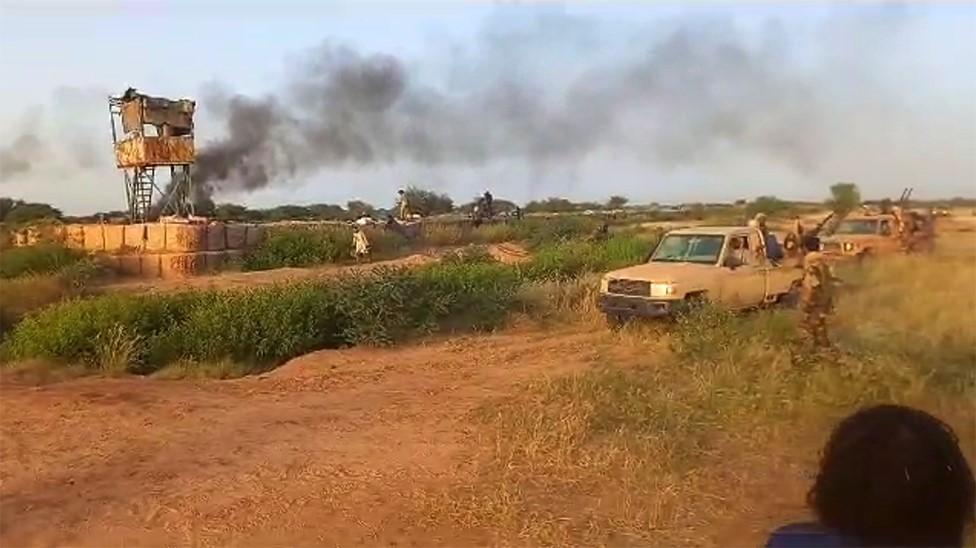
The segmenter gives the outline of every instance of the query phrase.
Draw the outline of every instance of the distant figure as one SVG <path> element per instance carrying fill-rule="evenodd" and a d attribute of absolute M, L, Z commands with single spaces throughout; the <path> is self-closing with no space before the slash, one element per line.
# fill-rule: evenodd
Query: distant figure
<path fill-rule="evenodd" d="M 523 213 L 522 208 L 516 205 L 513 212 L 514 216 L 517 220 L 521 220 L 523 217 Z"/>
<path fill-rule="evenodd" d="M 833 311 L 833 298 L 835 279 L 831 268 L 820 251 L 820 242 L 818 237 L 809 235 L 803 239 L 803 246 L 806 252 L 803 261 L 803 276 L 801 282 L 801 295 L 802 309 L 804 316 L 802 324 L 815 348 L 825 348 L 830 346 L 827 329 L 827 319 Z"/>
<path fill-rule="evenodd" d="M 590 238 L 591 241 L 598 242 L 606 241 L 609 237 L 609 230 L 608 223 L 604 221 L 591 235 Z"/>
<path fill-rule="evenodd" d="M 817 478 L 808 495 L 808 503 L 816 514 L 818 522 L 793 524 L 782 527 L 773 533 L 766 544 L 767 548 L 798 548 L 866 546 L 915 547 L 929 546 L 958 547 L 963 545 L 966 527 L 973 523 L 975 487 L 972 472 L 950 427 L 935 417 L 919 410 L 897 405 L 881 405 L 861 410 L 843 420 L 833 431 L 823 451 Z"/>
<path fill-rule="evenodd" d="M 409 204 L 406 195 L 405 190 L 401 189 L 398 192 L 397 208 L 399 219 L 403 221 L 409 220 L 411 213 Z"/>
<path fill-rule="evenodd" d="M 490 191 L 486 190 L 483 196 L 484 210 L 484 216 L 489 219 L 494 218 L 493 201 L 493 197 Z"/>
<path fill-rule="evenodd" d="M 483 214 L 481 205 L 482 201 L 480 198 L 477 203 L 473 206 L 472 211 L 472 223 L 475 228 L 481 227 Z"/>
<path fill-rule="evenodd" d="M 371 246 L 361 226 L 355 224 L 353 234 L 354 256 L 357 262 L 369 258 L 371 251 Z"/>

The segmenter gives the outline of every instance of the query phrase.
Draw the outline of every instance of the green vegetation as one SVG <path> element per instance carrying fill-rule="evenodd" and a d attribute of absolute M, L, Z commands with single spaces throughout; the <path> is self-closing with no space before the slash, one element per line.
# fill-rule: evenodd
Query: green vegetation
<path fill-rule="evenodd" d="M 141 295 L 113 294 L 59 303 L 27 317 L 12 331 L 1 349 L 8 359 L 42 358 L 84 363 L 107 372 L 125 371 L 147 373 L 177 362 L 215 363 L 225 360 L 247 363 L 256 370 L 315 349 L 361 344 L 386 344 L 441 328 L 485 328 L 499 325 L 515 306 L 517 289 L 524 283 L 560 280 L 640 261 L 651 247 L 649 242 L 633 237 L 615 237 L 606 242 L 558 242 L 542 248 L 534 259 L 515 267 L 498 264 L 482 253 L 471 252 L 446 259 L 438 264 L 414 270 L 385 269 L 359 276 L 324 282 L 261 287 L 237 292 L 195 292 Z M 320 231 L 283 232 L 273 250 L 312 249 L 326 254 L 335 252 Z M 307 257 L 317 260 L 323 255 L 294 254 L 287 257 Z"/>
<path fill-rule="evenodd" d="M 840 214 L 845 214 L 857 208 L 862 203 L 860 191 L 856 184 L 852 183 L 837 183 L 830 187 L 831 198 L 827 201 L 832 210 Z"/>
<path fill-rule="evenodd" d="M 748 217 L 752 217 L 759 213 L 769 216 L 780 214 L 785 212 L 790 209 L 790 204 L 773 196 L 760 196 L 748 204 L 745 212 Z"/>
<path fill-rule="evenodd" d="M 610 209 L 620 209 L 624 207 L 629 203 L 629 199 L 627 197 L 618 195 L 613 195 L 607 200 L 606 207 Z"/>
<path fill-rule="evenodd" d="M 454 206 L 453 200 L 445 194 L 439 193 L 413 186 L 409 186 L 405 191 L 406 198 L 412 213 L 418 213 L 423 216 L 429 216 L 453 212 Z"/>
<path fill-rule="evenodd" d="M 393 257 L 408 251 L 436 247 L 523 241 L 536 248 L 578 239 L 592 232 L 597 225 L 595 220 L 578 217 L 553 219 L 531 219 L 506 223 L 490 223 L 476 227 L 468 223 L 448 223 L 428 222 L 421 225 L 421 231 L 416 239 L 410 240 L 395 232 L 373 227 L 365 229 L 375 258 Z M 267 239 L 246 254 L 243 264 L 244 270 L 263 270 L 286 267 L 305 267 L 324 264 L 352 261 L 352 228 L 344 225 L 271 227 Z"/>
<path fill-rule="evenodd" d="M 58 301 L 87 293 L 91 281 L 101 274 L 102 269 L 94 260 L 74 251 L 50 245 L 5 249 L 0 254 L 0 317 L 0 336 L 7 332 L 28 313 Z"/>
<path fill-rule="evenodd" d="M 351 230 L 344 227 L 327 227 L 307 228 L 301 227 L 270 230 L 268 235 L 262 243 L 245 255 L 243 266 L 245 270 L 262 270 L 285 267 L 305 267 L 320 264 L 337 262 L 351 258 L 352 247 Z"/>
<path fill-rule="evenodd" d="M 179 361 L 213 362 L 229 359 L 260 368 L 315 349 L 361 344 L 388 344 L 414 334 L 430 332 L 440 327 L 491 328 L 501 321 L 515 294 L 519 279 L 511 268 L 475 258 L 452 260 L 416 270 L 395 269 L 328 282 L 263 287 L 239 292 L 194 292 L 148 295 L 113 294 L 59 303 L 27 317 L 14 329 L 2 346 L 4 355 L 11 359 L 42 358 L 84 363 L 102 370 L 147 373 Z"/>
<path fill-rule="evenodd" d="M 0 255 L 0 279 L 8 279 L 31 274 L 48 274 L 58 271 L 83 259 L 86 255 L 81 251 L 69 249 L 63 246 L 52 244 L 42 244 L 38 245 L 5 249 Z"/>
<path fill-rule="evenodd" d="M 22 200 L 5 197 L 0 197 L 0 222 L 8 224 L 21 224 L 44 219 L 60 219 L 62 215 L 61 211 L 47 204 L 39 203 L 26 202 Z"/>
<path fill-rule="evenodd" d="M 531 260 L 519 267 L 520 273 L 527 281 L 548 281 L 572 279 L 584 273 L 604 271 L 638 263 L 646 259 L 653 247 L 653 242 L 629 236 L 616 236 L 604 242 L 566 241 L 539 247 Z"/>

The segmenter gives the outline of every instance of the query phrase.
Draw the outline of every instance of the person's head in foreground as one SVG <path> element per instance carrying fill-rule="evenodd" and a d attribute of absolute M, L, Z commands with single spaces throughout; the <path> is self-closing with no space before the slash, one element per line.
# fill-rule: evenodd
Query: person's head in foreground
<path fill-rule="evenodd" d="M 808 502 L 819 520 L 819 526 L 797 525 L 781 528 L 770 540 L 769 546 L 891 546 L 910 547 L 933 546 L 962 546 L 968 525 L 973 521 L 975 484 L 972 472 L 959 447 L 957 438 L 949 426 L 923 411 L 896 405 L 880 405 L 859 411 L 845 419 L 835 428 L 824 450 L 817 478 L 808 495 Z"/>

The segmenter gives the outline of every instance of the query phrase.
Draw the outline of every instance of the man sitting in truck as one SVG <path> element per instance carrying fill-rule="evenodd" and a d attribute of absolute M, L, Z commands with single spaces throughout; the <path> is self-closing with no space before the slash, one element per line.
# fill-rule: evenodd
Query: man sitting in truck
<path fill-rule="evenodd" d="M 732 237 L 729 241 L 729 251 L 726 259 L 727 263 L 727 266 L 734 266 L 736 267 L 752 263 L 749 257 L 748 243 L 746 239 L 741 237 Z"/>

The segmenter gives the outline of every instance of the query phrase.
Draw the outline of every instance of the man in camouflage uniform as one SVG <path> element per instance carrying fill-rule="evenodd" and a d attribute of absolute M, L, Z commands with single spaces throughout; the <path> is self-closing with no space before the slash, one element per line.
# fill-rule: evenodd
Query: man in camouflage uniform
<path fill-rule="evenodd" d="M 801 283 L 801 306 L 804 315 L 802 325 L 815 347 L 825 348 L 830 346 L 827 330 L 827 319 L 833 310 L 833 296 L 835 279 L 832 270 L 819 249 L 820 245 L 819 238 L 812 235 L 806 235 L 803 240 L 803 246 L 806 251 L 803 261 L 803 277 Z"/>

